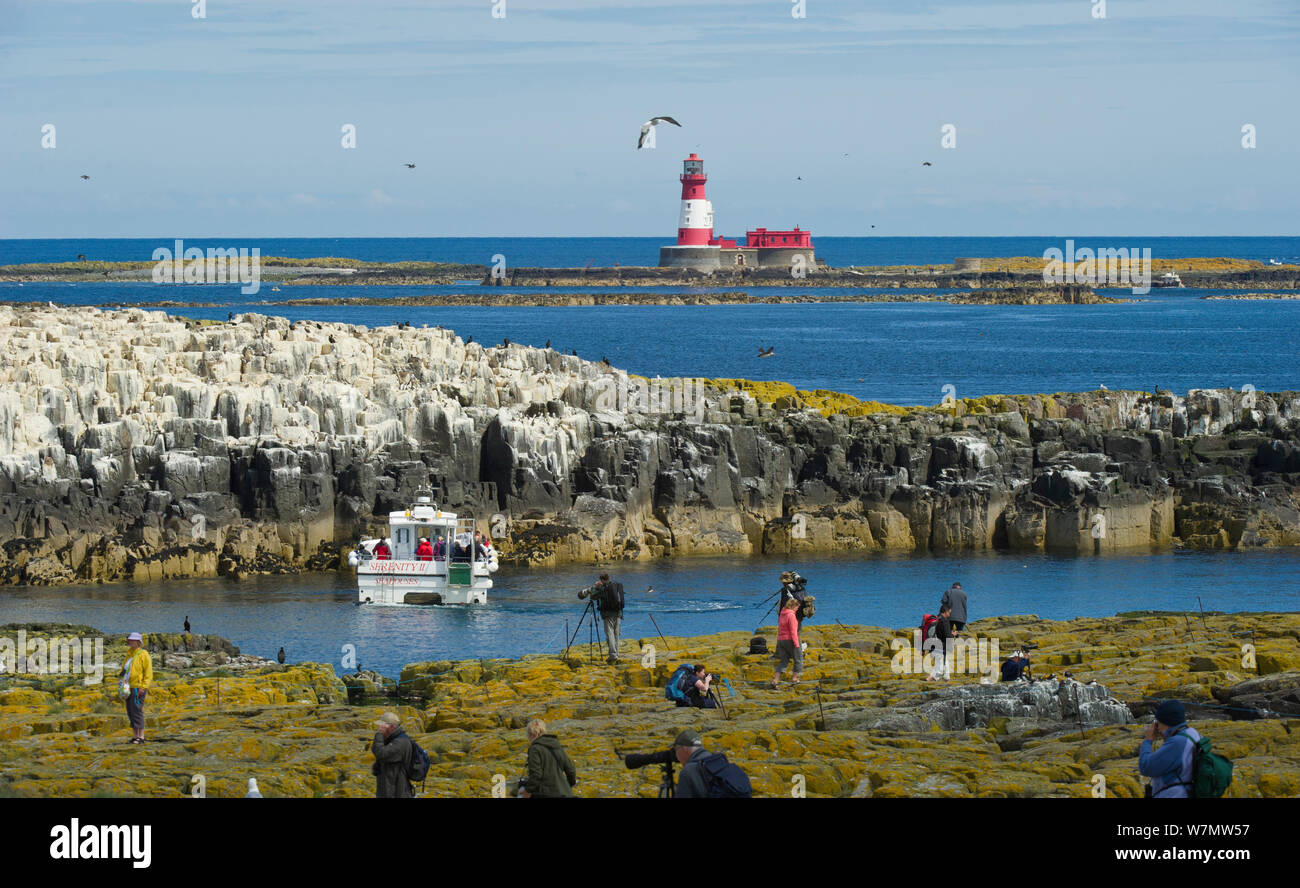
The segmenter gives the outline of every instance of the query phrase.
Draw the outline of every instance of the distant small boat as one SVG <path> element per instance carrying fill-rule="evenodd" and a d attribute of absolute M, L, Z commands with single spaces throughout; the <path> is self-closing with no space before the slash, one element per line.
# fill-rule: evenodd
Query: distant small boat
<path fill-rule="evenodd" d="M 1269 262 L 1270 265 L 1279 266 L 1283 264 L 1282 262 L 1276 259 L 1270 259 Z"/>
<path fill-rule="evenodd" d="M 1160 287 L 1182 287 L 1184 286 L 1179 276 L 1173 272 L 1167 272 L 1159 279 L 1153 282 L 1153 286 Z"/>

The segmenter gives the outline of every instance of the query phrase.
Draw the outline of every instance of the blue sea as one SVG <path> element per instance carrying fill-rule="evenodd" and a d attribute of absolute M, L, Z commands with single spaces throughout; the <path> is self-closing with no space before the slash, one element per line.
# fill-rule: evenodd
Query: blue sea
<path fill-rule="evenodd" d="M 817 613 L 801 632 L 812 646 L 838 644 L 838 623 L 902 627 L 917 626 L 922 614 L 935 611 L 943 590 L 960 580 L 968 594 L 970 619 L 1009 614 L 1034 614 L 1044 619 L 1113 615 L 1130 609 L 1181 610 L 1195 622 L 1200 611 L 1300 611 L 1300 588 L 1285 579 L 1300 574 L 1300 549 L 1248 552 L 1170 552 L 1099 557 L 1068 557 L 1029 553 L 971 553 L 952 555 L 886 556 L 837 555 L 789 563 L 768 557 L 742 558 L 708 557 L 604 565 L 626 588 L 624 641 L 646 640 L 663 651 L 658 631 L 671 638 L 775 626 L 775 616 L 766 600 L 778 587 L 779 572 L 792 567 L 808 578 L 808 591 L 817 597 Z M 405 663 L 448 658 L 513 657 L 528 653 L 558 653 L 571 635 L 582 657 L 590 636 L 576 592 L 594 581 L 597 567 L 573 565 L 548 569 L 501 568 L 486 605 L 471 607 L 358 607 L 352 573 L 257 577 L 239 583 L 224 579 L 91 587 L 8 589 L 0 599 L 0 622 L 64 621 L 91 625 L 116 635 L 134 631 L 179 631 L 188 616 L 195 632 L 227 636 L 245 652 L 270 658 L 283 645 L 290 660 L 332 663 L 340 670 L 343 645 L 354 645 L 360 665 L 395 677 Z"/>
<path fill-rule="evenodd" d="M 656 266 L 660 246 L 672 243 L 671 238 L 647 237 L 356 238 L 279 238 L 271 237 L 189 238 L 181 234 L 187 248 L 259 248 L 262 256 L 308 258 L 328 256 L 368 261 L 434 261 L 489 265 L 497 253 L 512 267 Z M 1150 248 L 1154 259 L 1215 257 L 1300 262 L 1300 237 L 1175 237 L 1063 235 L 1059 237 L 814 237 L 815 252 L 831 266 L 921 264 L 950 264 L 955 257 L 987 258 L 1042 255 L 1048 248 L 1064 249 L 1066 238 L 1072 238 L 1078 247 Z M 172 249 L 177 235 L 154 238 L 56 239 L 0 239 L 0 265 L 34 262 L 74 261 L 80 255 L 99 261 L 147 261 L 158 246 Z"/>
<path fill-rule="evenodd" d="M 444 326 L 486 345 L 503 341 L 575 351 L 588 360 L 608 359 L 616 366 L 640 375 L 779 380 L 807 390 L 826 389 L 895 404 L 933 404 L 942 400 L 946 384 L 955 387 L 956 397 L 1124 388 L 1141 390 L 1255 386 L 1258 391 L 1300 390 L 1300 300 L 1220 301 L 1200 298 L 1224 290 L 1157 290 L 1142 298 L 1125 291 L 1103 291 L 1137 301 L 1122 305 L 974 306 L 937 303 L 871 303 L 681 306 L 498 307 L 486 306 L 285 306 L 279 300 L 319 297 L 386 297 L 438 292 L 466 292 L 466 287 L 296 286 L 244 296 L 237 285 L 175 285 L 134 282 L 53 283 L 0 283 L 0 300 L 49 301 L 64 305 L 114 306 L 164 300 L 205 304 L 167 310 L 190 317 L 225 320 L 231 313 L 251 311 L 288 317 L 374 326 L 404 322 Z M 851 291 L 750 287 L 750 294 L 820 292 L 842 295 Z M 759 346 L 776 347 L 773 357 L 758 359 Z M 686 288 L 653 288 L 687 293 Z"/>

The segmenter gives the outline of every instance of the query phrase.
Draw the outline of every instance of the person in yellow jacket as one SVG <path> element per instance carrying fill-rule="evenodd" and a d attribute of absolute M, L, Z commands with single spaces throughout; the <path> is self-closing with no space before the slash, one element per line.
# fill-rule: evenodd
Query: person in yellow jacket
<path fill-rule="evenodd" d="M 142 637 L 140 633 L 132 633 L 126 638 L 130 652 L 123 662 L 122 675 L 120 688 L 134 736 L 130 743 L 139 745 L 143 743 L 145 726 L 144 705 L 146 693 L 152 682 L 153 676 L 151 657 L 142 646 Z"/>

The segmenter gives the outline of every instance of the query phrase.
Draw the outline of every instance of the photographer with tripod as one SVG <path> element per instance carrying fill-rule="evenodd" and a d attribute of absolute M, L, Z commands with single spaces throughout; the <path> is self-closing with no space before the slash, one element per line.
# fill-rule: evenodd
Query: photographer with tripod
<path fill-rule="evenodd" d="M 687 729 L 678 734 L 671 749 L 653 754 L 630 754 L 625 757 L 625 766 L 632 769 L 658 763 L 665 770 L 659 791 L 659 798 L 752 798 L 752 787 L 743 770 L 729 762 L 724 754 L 706 752 L 700 736 L 695 730 Z M 675 789 L 673 784 L 672 769 L 674 761 L 683 767 Z"/>
<path fill-rule="evenodd" d="M 578 595 L 579 599 L 590 597 L 589 607 L 594 605 L 599 611 L 605 634 L 608 653 L 606 663 L 615 663 L 619 661 L 619 651 L 621 624 L 625 601 L 622 583 L 611 582 L 609 573 L 602 573 L 597 583 L 591 588 L 580 591 Z"/>

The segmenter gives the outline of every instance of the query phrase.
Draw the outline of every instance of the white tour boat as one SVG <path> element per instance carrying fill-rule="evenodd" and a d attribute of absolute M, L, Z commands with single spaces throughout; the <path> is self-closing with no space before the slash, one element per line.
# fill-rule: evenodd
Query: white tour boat
<path fill-rule="evenodd" d="M 381 539 L 366 539 L 349 555 L 348 562 L 357 569 L 359 603 L 400 605 L 457 604 L 484 604 L 493 583 L 489 576 L 499 568 L 495 548 L 476 553 L 473 541 L 475 521 L 439 509 L 428 496 L 418 496 L 416 503 L 406 510 L 390 512 L 389 557 L 376 557 L 376 550 Z M 422 536 L 435 546 L 441 536 L 444 543 L 442 551 L 420 558 L 416 550 Z M 454 552 L 458 541 L 469 551 L 465 555 Z"/>

